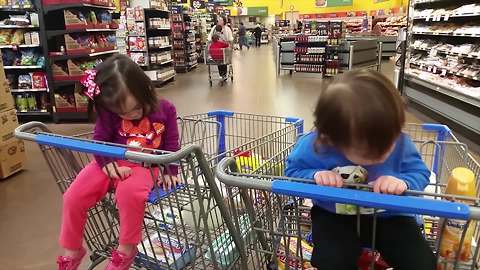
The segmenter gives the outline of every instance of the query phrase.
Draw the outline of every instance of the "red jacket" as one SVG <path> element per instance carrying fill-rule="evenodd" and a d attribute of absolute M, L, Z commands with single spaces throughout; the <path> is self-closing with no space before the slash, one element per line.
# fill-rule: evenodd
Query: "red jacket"
<path fill-rule="evenodd" d="M 219 40 L 219 41 L 214 42 L 210 45 L 209 52 L 213 60 L 219 61 L 223 61 L 224 59 L 223 50 L 221 49 L 226 48 L 227 48 L 229 47 L 228 43 L 226 43 L 222 41 Z"/>

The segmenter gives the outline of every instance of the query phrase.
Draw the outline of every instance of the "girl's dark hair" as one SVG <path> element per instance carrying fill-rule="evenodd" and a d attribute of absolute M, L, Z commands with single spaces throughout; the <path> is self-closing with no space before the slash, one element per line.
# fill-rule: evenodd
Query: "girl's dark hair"
<path fill-rule="evenodd" d="M 380 73 L 375 71 L 351 71 L 337 76 L 322 87 L 314 115 L 315 119 L 315 126 L 318 132 L 318 143 L 332 146 L 341 150 L 356 147 L 364 152 L 365 158 L 379 158 L 387 152 L 400 134 L 405 122 L 405 116 L 403 100 L 395 87 L 390 80 Z"/>
<path fill-rule="evenodd" d="M 215 31 L 220 32 L 222 32 L 223 28 L 222 26 L 218 25 L 216 25 L 215 30 Z"/>
<path fill-rule="evenodd" d="M 139 104 L 143 105 L 144 114 L 148 114 L 156 109 L 158 101 L 151 80 L 137 64 L 126 55 L 116 54 L 107 59 L 96 67 L 97 75 L 96 73 L 95 82 L 102 92 L 94 99 L 95 104 L 116 113 L 121 113 L 126 97 L 130 94 L 134 97 Z"/>

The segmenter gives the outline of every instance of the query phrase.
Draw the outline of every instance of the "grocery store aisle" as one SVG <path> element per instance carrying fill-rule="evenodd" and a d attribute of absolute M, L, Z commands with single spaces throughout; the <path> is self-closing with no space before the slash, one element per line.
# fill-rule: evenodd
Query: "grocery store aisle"
<path fill-rule="evenodd" d="M 201 65 L 190 73 L 177 75 L 175 82 L 158 90 L 161 95 L 170 100 L 176 105 L 179 115 L 198 113 L 218 109 L 226 109 L 235 111 L 284 116 L 295 116 L 304 118 L 307 129 L 311 127 L 313 120 L 311 115 L 316 101 L 320 79 L 293 77 L 287 74 L 277 78 L 276 76 L 271 46 L 265 46 L 235 53 L 234 59 L 235 81 L 222 87 L 214 82 L 213 88 L 209 86 L 206 66 Z M 6 180 L 0 182 L 0 269 L 18 270 L 23 269 L 48 270 L 55 269 L 55 257 L 58 253 L 57 240 L 60 219 L 61 195 L 54 182 L 38 148 L 33 143 L 26 143 L 27 160 L 26 170 Z M 56 132 L 69 135 L 92 130 L 93 124 L 61 124 L 49 126 Z M 382 69 L 391 77 L 392 64 L 388 61 Z M 418 121 L 409 114 L 409 121 Z"/>

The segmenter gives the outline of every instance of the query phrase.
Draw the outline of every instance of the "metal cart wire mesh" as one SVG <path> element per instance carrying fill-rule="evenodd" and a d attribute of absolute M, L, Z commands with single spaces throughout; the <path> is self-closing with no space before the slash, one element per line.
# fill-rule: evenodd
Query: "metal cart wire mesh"
<path fill-rule="evenodd" d="M 56 181 L 62 193 L 66 191 L 77 175 L 92 159 L 93 155 L 111 157 L 142 163 L 144 167 L 150 169 L 154 186 L 147 201 L 143 227 L 143 241 L 138 245 L 139 253 L 135 261 L 135 268 L 159 269 L 247 269 L 247 257 L 236 250 L 243 250 L 237 247 L 242 244 L 240 235 L 236 235 L 227 200 L 226 188 L 214 178 L 212 169 L 223 156 L 233 156 L 237 146 L 263 135 L 283 129 L 301 129 L 303 123 L 300 119 L 237 113 L 226 111 L 216 111 L 208 113 L 188 116 L 178 119 L 182 150 L 172 153 L 148 149 L 138 149 L 90 140 L 93 134 L 87 133 L 72 137 L 52 134 L 44 124 L 36 122 L 28 123 L 19 127 L 16 132 L 17 137 L 38 143 Z M 84 236 L 86 244 L 92 252 L 90 270 L 110 256 L 110 251 L 118 246 L 119 226 L 119 218 L 115 203 L 114 195 L 110 194 L 89 210 Z M 170 191 L 165 191 L 157 185 L 158 181 L 165 177 L 160 171 L 158 177 L 155 175 L 156 167 L 167 167 L 173 164 L 179 167 L 179 176 L 183 184 Z"/>
<path fill-rule="evenodd" d="M 205 46 L 204 54 L 205 63 L 208 68 L 209 83 L 212 87 L 213 81 L 217 80 L 223 83 L 229 79 L 233 81 L 234 77 L 232 61 L 233 51 L 231 47 L 227 48 L 215 49 L 210 49 L 210 43 Z M 222 68 L 224 73 L 222 75 Z"/>
<path fill-rule="evenodd" d="M 216 171 L 217 178 L 227 185 L 227 189 L 232 193 L 229 206 L 238 232 L 249 237 L 242 237 L 244 252 L 252 262 L 252 269 L 263 269 L 268 265 L 270 269 L 309 269 L 312 249 L 311 242 L 311 222 L 310 217 L 311 199 L 318 199 L 367 207 L 376 208 L 373 215 L 374 225 L 379 209 L 394 210 L 416 214 L 425 236 L 436 252 L 439 269 L 479 269 L 480 236 L 478 222 L 473 221 L 480 219 L 479 199 L 462 197 L 463 203 L 447 201 L 455 198 L 444 194 L 447 179 L 453 169 L 460 166 L 469 168 L 477 177 L 477 190 L 479 187 L 480 165 L 468 152 L 466 145 L 459 142 L 446 126 L 431 124 L 418 125 L 408 124 L 404 131 L 411 136 L 425 162 L 432 173 L 431 182 L 425 192 L 408 191 L 406 196 L 397 196 L 380 194 L 354 189 L 340 189 L 315 185 L 312 180 L 283 177 L 286 159 L 296 142 L 295 132 L 286 132 L 282 130 L 260 137 L 243 145 L 237 152 L 236 156 L 222 160 L 218 165 Z M 461 261 L 457 255 L 446 259 L 439 256 L 437 252 L 445 224 L 452 219 L 467 220 L 463 228 L 474 226 L 473 246 L 468 261 Z M 369 252 L 368 268 L 373 270 L 379 259 L 378 253 Z M 353 185 L 352 188 L 368 188 L 364 185 Z M 375 242 L 373 237 L 372 245 L 369 250 L 375 250 Z M 464 228 L 461 241 L 464 241 L 466 230 Z M 460 254 L 461 243 L 456 254 Z"/>

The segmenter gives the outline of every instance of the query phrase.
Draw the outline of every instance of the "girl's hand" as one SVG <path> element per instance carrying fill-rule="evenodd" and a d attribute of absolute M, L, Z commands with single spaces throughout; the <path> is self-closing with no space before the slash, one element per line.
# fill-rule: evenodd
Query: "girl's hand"
<path fill-rule="evenodd" d="M 118 179 L 123 180 L 127 178 L 131 175 L 131 168 L 123 166 L 118 166 L 117 162 L 112 162 L 103 167 L 102 170 L 106 175 L 114 179 Z"/>
<path fill-rule="evenodd" d="M 316 184 L 324 186 L 338 187 L 342 187 L 343 185 L 343 178 L 337 173 L 330 171 L 317 171 L 314 175 L 314 179 L 316 183 Z"/>
<path fill-rule="evenodd" d="M 408 188 L 407 184 L 404 181 L 392 176 L 381 176 L 378 178 L 373 182 L 372 183 L 374 192 L 381 193 L 399 195 L 405 192 Z"/>
<path fill-rule="evenodd" d="M 172 189 L 170 188 L 175 187 L 179 184 L 181 184 L 181 180 L 176 176 L 170 175 L 165 174 L 162 179 L 163 181 L 162 185 L 164 190 L 166 191 Z"/>

